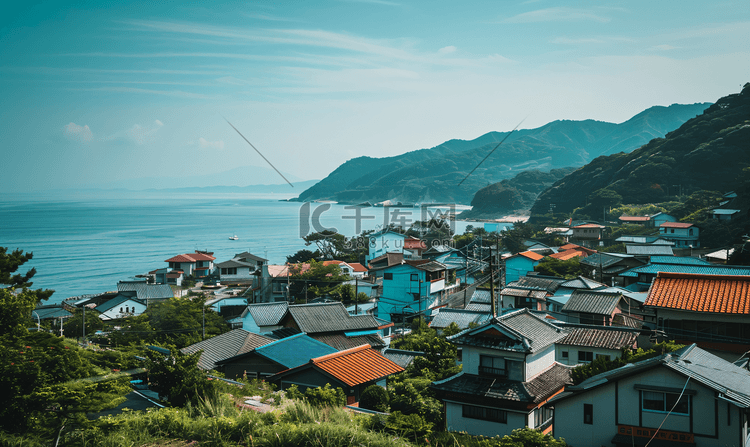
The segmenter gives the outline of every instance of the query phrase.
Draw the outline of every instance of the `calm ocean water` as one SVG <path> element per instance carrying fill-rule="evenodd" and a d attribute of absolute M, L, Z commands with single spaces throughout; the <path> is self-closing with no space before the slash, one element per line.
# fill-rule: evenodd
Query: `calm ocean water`
<path fill-rule="evenodd" d="M 166 265 L 165 260 L 175 255 L 200 250 L 213 251 L 218 263 L 227 260 L 237 253 L 248 251 L 278 264 L 285 262 L 286 256 L 306 247 L 300 236 L 300 228 L 331 227 L 348 236 L 354 236 L 359 221 L 362 230 L 378 228 L 385 220 L 385 212 L 393 213 L 395 209 L 361 208 L 361 219 L 356 219 L 356 211 L 341 205 L 307 204 L 284 202 L 271 196 L 255 197 L 246 194 L 194 195 L 189 196 L 148 198 L 95 198 L 53 201 L 37 200 L 0 201 L 0 246 L 32 252 L 35 257 L 22 268 L 36 267 L 37 273 L 33 280 L 35 288 L 55 289 L 51 302 L 57 302 L 71 296 L 115 290 L 118 282 Z M 420 220 L 418 209 L 404 209 L 397 219 Z M 470 222 L 456 222 L 456 233 L 462 233 Z M 235 233 L 240 240 L 228 240 Z"/>

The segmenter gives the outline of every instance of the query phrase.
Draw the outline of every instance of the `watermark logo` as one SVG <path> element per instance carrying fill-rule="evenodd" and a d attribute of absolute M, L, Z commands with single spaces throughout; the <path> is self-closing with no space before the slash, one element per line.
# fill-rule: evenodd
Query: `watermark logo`
<path fill-rule="evenodd" d="M 455 222 L 452 218 L 455 214 L 455 205 L 408 207 L 393 207 L 373 208 L 347 205 L 343 207 L 343 211 L 339 217 L 344 221 L 354 221 L 354 237 L 359 238 L 366 227 L 382 229 L 391 229 L 402 233 L 411 228 L 416 231 L 422 236 L 432 233 L 449 230 L 451 234 L 455 233 Z M 312 233 L 321 233 L 325 232 L 340 233 L 337 227 L 327 227 L 321 222 L 324 214 L 329 213 L 334 206 L 329 203 L 313 203 L 307 202 L 301 205 L 299 212 L 299 237 L 303 238 Z M 382 218 L 376 215 L 381 214 L 375 210 L 382 211 Z"/>

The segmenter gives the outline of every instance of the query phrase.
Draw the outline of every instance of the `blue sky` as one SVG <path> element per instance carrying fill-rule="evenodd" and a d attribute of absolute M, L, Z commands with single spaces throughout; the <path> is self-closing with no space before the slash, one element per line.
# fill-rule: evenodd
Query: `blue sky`
<path fill-rule="evenodd" d="M 387 156 L 436 145 L 451 138 L 471 139 L 490 131 L 509 131 L 525 118 L 522 128 L 533 128 L 558 119 L 622 122 L 650 106 L 712 101 L 739 90 L 750 78 L 750 2 L 743 0 L 645 2 L 486 1 L 464 2 L 374 0 L 336 0 L 304 2 L 254 1 L 236 2 L 47 2 L 7 7 L 0 21 L 0 102 L 3 170 L 0 192 L 69 188 L 146 177 L 178 177 L 218 173 L 241 166 L 264 166 L 264 161 L 223 121 L 226 116 L 277 168 L 301 178 L 323 178 L 345 160 L 362 155 Z M 248 167 L 248 184 L 253 184 L 253 169 Z"/>

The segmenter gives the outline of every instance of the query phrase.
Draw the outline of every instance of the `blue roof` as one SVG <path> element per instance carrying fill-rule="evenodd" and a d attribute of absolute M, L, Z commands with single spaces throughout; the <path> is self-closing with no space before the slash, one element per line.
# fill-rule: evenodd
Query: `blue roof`
<path fill-rule="evenodd" d="M 322 342 L 315 340 L 304 333 L 300 333 L 262 346 L 255 349 L 256 353 L 265 357 L 289 369 L 305 364 L 311 359 L 338 352 L 336 349 Z"/>
<path fill-rule="evenodd" d="M 353 337 L 357 336 L 373 334 L 377 334 L 379 330 L 375 329 L 377 330 L 368 330 L 356 331 L 344 332 L 345 337 Z"/>
<path fill-rule="evenodd" d="M 704 260 L 698 258 L 692 257 L 668 256 L 652 256 L 650 259 L 652 263 L 676 264 L 685 265 L 712 265 L 712 264 Z"/>
<path fill-rule="evenodd" d="M 668 264 L 659 263 L 659 264 L 652 263 L 647 265 L 633 268 L 620 274 L 620 276 L 633 277 L 637 277 L 639 273 L 652 274 L 656 274 L 660 272 L 698 274 L 723 275 L 750 275 L 750 266 L 705 265 L 690 265 Z"/>

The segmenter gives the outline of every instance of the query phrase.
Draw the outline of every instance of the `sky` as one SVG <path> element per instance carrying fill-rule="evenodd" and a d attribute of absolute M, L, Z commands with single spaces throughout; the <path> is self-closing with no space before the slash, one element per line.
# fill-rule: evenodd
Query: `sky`
<path fill-rule="evenodd" d="M 346 160 L 360 156 L 383 157 L 436 146 L 449 139 L 473 139 L 487 132 L 538 127 L 550 121 L 591 119 L 620 123 L 651 106 L 714 101 L 739 90 L 750 78 L 750 2 L 744 0 L 692 1 L 456 1 L 358 0 L 282 1 L 220 1 L 208 2 L 22 2 L 6 7 L 0 21 L 0 77 L 1 193 L 78 188 L 148 178 L 206 176 L 248 165 L 248 184 L 255 184 L 253 166 L 268 166 L 226 121 L 230 121 L 277 169 L 301 179 L 322 179 Z"/>

